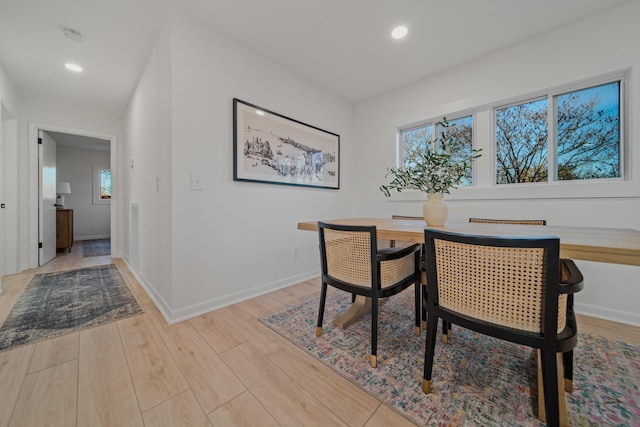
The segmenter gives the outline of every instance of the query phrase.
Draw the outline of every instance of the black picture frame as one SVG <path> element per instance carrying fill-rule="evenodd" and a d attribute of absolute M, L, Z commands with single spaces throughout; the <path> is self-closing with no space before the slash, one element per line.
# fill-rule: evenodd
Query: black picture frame
<path fill-rule="evenodd" d="M 336 134 L 299 121 L 238 99 L 233 98 L 233 180 L 273 184 L 336 189 L 340 189 L 340 136 Z"/>

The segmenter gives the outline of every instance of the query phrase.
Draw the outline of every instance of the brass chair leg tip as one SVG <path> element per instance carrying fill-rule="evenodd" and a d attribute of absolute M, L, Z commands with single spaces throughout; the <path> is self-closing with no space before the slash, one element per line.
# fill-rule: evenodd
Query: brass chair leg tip
<path fill-rule="evenodd" d="M 447 334 L 443 334 L 442 337 L 442 342 L 445 344 L 449 343 L 448 342 L 448 336 Z"/>
<path fill-rule="evenodd" d="M 573 390 L 573 384 L 572 380 L 566 379 L 564 381 L 564 385 L 565 391 L 571 393 Z"/>
<path fill-rule="evenodd" d="M 377 356 L 373 355 L 371 355 L 370 362 L 372 367 L 375 368 L 377 367 Z"/>
<path fill-rule="evenodd" d="M 430 393 L 431 391 L 431 380 L 429 380 L 423 379 L 422 384 L 422 389 L 424 393 Z"/>
<path fill-rule="evenodd" d="M 316 336 L 319 337 L 322 335 L 322 327 L 317 327 L 316 330 Z"/>
<path fill-rule="evenodd" d="M 420 334 L 421 336 L 421 330 L 422 332 L 421 326 L 420 328 L 419 326 L 415 328 L 415 334 L 419 336 Z"/>
<path fill-rule="evenodd" d="M 422 329 L 426 330 L 427 326 L 427 322 L 426 321 L 422 321 Z"/>

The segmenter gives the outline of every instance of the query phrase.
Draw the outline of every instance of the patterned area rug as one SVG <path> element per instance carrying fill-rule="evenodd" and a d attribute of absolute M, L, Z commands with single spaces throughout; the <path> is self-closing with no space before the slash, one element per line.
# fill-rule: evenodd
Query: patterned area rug
<path fill-rule="evenodd" d="M 369 366 L 370 338 L 370 315 L 365 316 L 344 330 L 332 325 L 332 319 L 349 307 L 351 299 L 346 293 L 331 293 L 327 300 L 323 335 L 317 339 L 315 333 L 318 297 L 261 320 L 265 324 L 290 341 L 419 425 L 436 426 L 543 426 L 537 419 L 537 393 L 535 352 L 528 348 L 481 335 L 454 325 L 452 339 L 448 345 L 437 342 L 431 394 L 424 394 L 421 389 L 425 336 L 415 336 L 413 325 L 413 292 L 407 291 L 389 299 L 381 305 L 378 351 L 378 367 L 374 369 Z M 574 390 L 566 396 L 571 426 L 640 426 L 640 347 L 588 334 L 580 334 L 578 346 L 575 351 Z"/>
<path fill-rule="evenodd" d="M 27 286 L 0 329 L 0 351 L 63 335 L 68 333 L 142 313 L 143 311 L 114 264 L 61 272 L 37 274 Z"/>
<path fill-rule="evenodd" d="M 110 239 L 96 239 L 92 240 L 83 240 L 83 257 L 89 257 L 110 255 L 111 252 Z"/>

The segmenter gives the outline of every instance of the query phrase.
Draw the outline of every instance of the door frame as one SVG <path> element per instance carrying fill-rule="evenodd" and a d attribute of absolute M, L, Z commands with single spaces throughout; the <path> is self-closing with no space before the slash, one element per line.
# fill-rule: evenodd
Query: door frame
<path fill-rule="evenodd" d="M 29 268 L 34 268 L 38 266 L 39 219 L 39 185 L 38 181 L 39 171 L 39 161 L 38 134 L 40 130 L 104 139 L 110 141 L 110 165 L 112 176 L 112 194 L 110 211 L 111 257 L 120 257 L 120 250 L 118 237 L 119 233 L 118 209 L 122 199 L 122 194 L 120 187 L 118 156 L 117 135 L 87 130 L 64 127 L 34 122 L 29 122 L 28 138 L 29 144 L 29 192 L 28 196 L 29 226 L 29 251 Z"/>

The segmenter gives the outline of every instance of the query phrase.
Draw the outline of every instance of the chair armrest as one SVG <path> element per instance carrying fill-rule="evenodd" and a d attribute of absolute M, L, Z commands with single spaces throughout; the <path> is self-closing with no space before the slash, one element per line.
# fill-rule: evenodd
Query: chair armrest
<path fill-rule="evenodd" d="M 396 247 L 379 249 L 377 253 L 376 260 L 380 262 L 381 261 L 388 261 L 396 259 L 402 258 L 410 254 L 417 252 L 421 250 L 421 244 L 413 244 L 413 245 L 403 248 Z"/>
<path fill-rule="evenodd" d="M 582 274 L 575 264 L 573 260 L 569 259 L 561 259 L 560 262 L 561 273 L 560 294 L 572 294 L 582 290 L 584 286 Z"/>

